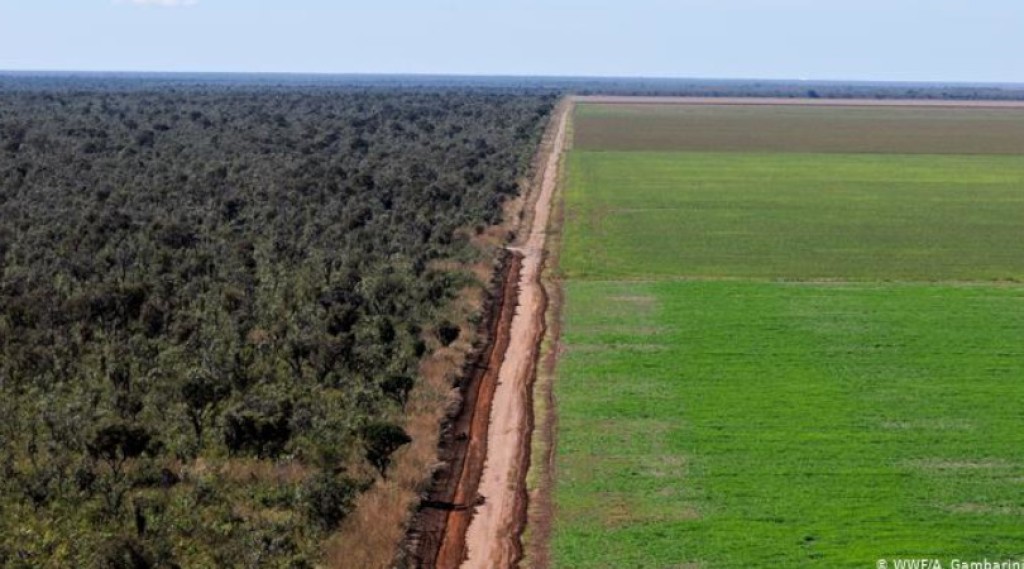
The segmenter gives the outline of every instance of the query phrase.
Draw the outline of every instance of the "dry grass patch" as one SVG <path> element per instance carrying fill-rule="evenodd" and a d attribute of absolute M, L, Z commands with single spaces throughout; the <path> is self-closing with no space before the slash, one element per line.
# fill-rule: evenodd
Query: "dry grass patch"
<path fill-rule="evenodd" d="M 478 339 L 478 333 L 470 322 L 482 309 L 485 295 L 483 284 L 491 282 L 490 274 L 482 277 L 486 266 L 493 272 L 493 265 L 483 263 L 473 266 L 482 285 L 464 287 L 450 308 L 450 312 L 462 331 L 457 340 L 447 347 L 440 345 L 435 335 L 428 332 L 423 335 L 431 352 L 420 362 L 418 380 L 407 405 L 404 427 L 412 439 L 412 443 L 401 449 L 394 456 L 395 461 L 386 481 L 379 480 L 372 488 L 358 497 L 354 511 L 325 546 L 325 558 L 328 567 L 342 569 L 357 567 L 370 569 L 388 567 L 395 561 L 396 547 L 403 539 L 417 500 L 429 483 L 433 472 L 440 467 L 437 455 L 440 427 L 443 417 L 458 406 L 459 398 L 455 383 L 471 354 Z"/>
<path fill-rule="evenodd" d="M 1019 507 L 1003 506 L 996 506 L 987 504 L 971 503 L 963 503 L 949 506 L 944 509 L 955 514 L 978 515 L 1018 516 L 1024 515 L 1024 509 Z"/>
<path fill-rule="evenodd" d="M 238 483 L 257 482 L 269 482 L 292 485 L 300 483 L 304 481 L 314 474 L 313 470 L 307 466 L 297 461 L 276 461 L 258 460 L 254 458 L 233 458 L 226 461 L 216 469 L 220 476 L 229 481 Z"/>
<path fill-rule="evenodd" d="M 923 430 L 946 431 L 967 431 L 974 430 L 976 426 L 975 422 L 966 419 L 946 418 L 937 418 L 933 419 L 922 419 L 895 421 L 886 421 L 882 423 L 882 427 L 886 429 L 899 430 Z"/>
<path fill-rule="evenodd" d="M 1014 469 L 1017 465 L 1008 461 L 997 459 L 967 460 L 962 460 L 942 459 L 934 458 L 934 459 L 909 460 L 908 464 L 911 468 L 928 471 L 976 470 Z"/>

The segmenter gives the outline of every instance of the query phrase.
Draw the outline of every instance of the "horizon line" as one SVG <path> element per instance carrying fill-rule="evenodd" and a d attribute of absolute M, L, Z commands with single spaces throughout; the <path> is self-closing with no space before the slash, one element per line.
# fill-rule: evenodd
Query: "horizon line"
<path fill-rule="evenodd" d="M 235 71 L 229 70 L 207 71 L 116 69 L 0 69 L 0 75 L 68 76 L 73 75 L 150 75 L 160 76 L 205 75 L 313 77 L 407 78 L 519 79 L 577 81 L 611 81 L 618 80 L 637 81 L 758 83 L 874 85 L 908 85 L 974 87 L 1007 87 L 1024 88 L 1024 81 L 990 81 L 916 79 L 912 80 L 821 78 L 709 77 L 642 75 L 581 75 L 493 73 L 435 72 L 375 72 L 355 71 L 351 72 L 319 71 Z"/>

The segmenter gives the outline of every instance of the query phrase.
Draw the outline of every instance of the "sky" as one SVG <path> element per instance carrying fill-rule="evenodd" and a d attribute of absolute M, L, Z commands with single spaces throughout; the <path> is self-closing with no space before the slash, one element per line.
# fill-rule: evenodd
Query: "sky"
<path fill-rule="evenodd" d="M 21 70 L 375 73 L 723 78 L 969 82 L 1024 82 L 1024 0 L 591 0 L 159 0 L 0 0 L 0 70 Z"/>

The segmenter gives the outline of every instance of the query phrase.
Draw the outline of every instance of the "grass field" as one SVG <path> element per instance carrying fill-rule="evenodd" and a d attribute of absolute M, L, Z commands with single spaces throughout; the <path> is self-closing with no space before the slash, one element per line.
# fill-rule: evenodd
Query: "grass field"
<path fill-rule="evenodd" d="M 595 568 L 874 567 L 878 558 L 1003 559 L 1024 557 L 1024 286 L 1014 281 L 1024 278 L 1024 157 L 904 154 L 792 154 L 784 146 L 755 152 L 630 152 L 594 151 L 579 143 L 570 156 L 561 268 L 566 277 L 562 356 L 555 385 L 559 417 L 552 559 L 556 567 Z M 578 116 L 602 110 L 583 106 Z"/>
<path fill-rule="evenodd" d="M 773 106 L 763 105 L 587 104 L 578 107 L 576 128 L 576 148 L 584 150 L 745 151 L 800 152 L 955 154 L 1024 154 L 1024 108 L 846 107 Z"/>
<path fill-rule="evenodd" d="M 565 339 L 570 349 L 562 361 L 558 384 L 560 423 L 556 557 L 559 567 L 674 567 L 700 561 L 703 567 L 870 567 L 880 557 L 1002 558 L 1024 553 L 1024 461 L 1021 456 L 1024 384 L 1024 288 L 862 284 L 852 285 L 696 282 L 625 283 L 580 281 L 569 285 Z"/>
<path fill-rule="evenodd" d="M 1024 242 L 1024 156 L 818 155 L 794 154 L 600 152 L 574 151 L 570 157 L 564 270 L 573 278 L 644 278 L 662 276 L 884 279 L 907 280 L 979 280 L 1024 278 L 1024 256 L 1015 244 Z"/>

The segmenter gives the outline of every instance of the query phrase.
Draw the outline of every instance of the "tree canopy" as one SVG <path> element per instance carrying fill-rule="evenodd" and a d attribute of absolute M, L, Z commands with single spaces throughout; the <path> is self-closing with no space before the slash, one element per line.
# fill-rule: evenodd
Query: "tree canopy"
<path fill-rule="evenodd" d="M 420 360 L 432 345 L 459 337 L 445 309 L 469 275 L 444 269 L 445 261 L 471 262 L 481 256 L 468 235 L 501 219 L 504 201 L 518 193 L 554 99 L 546 95 L 492 90 L 305 89 L 167 87 L 132 90 L 60 89 L 0 90 L 0 412 L 0 565 L 13 566 L 313 566 L 323 537 L 350 511 L 355 495 L 375 481 L 358 475 L 367 464 L 384 477 L 394 452 L 407 442 L 402 419 Z"/>

